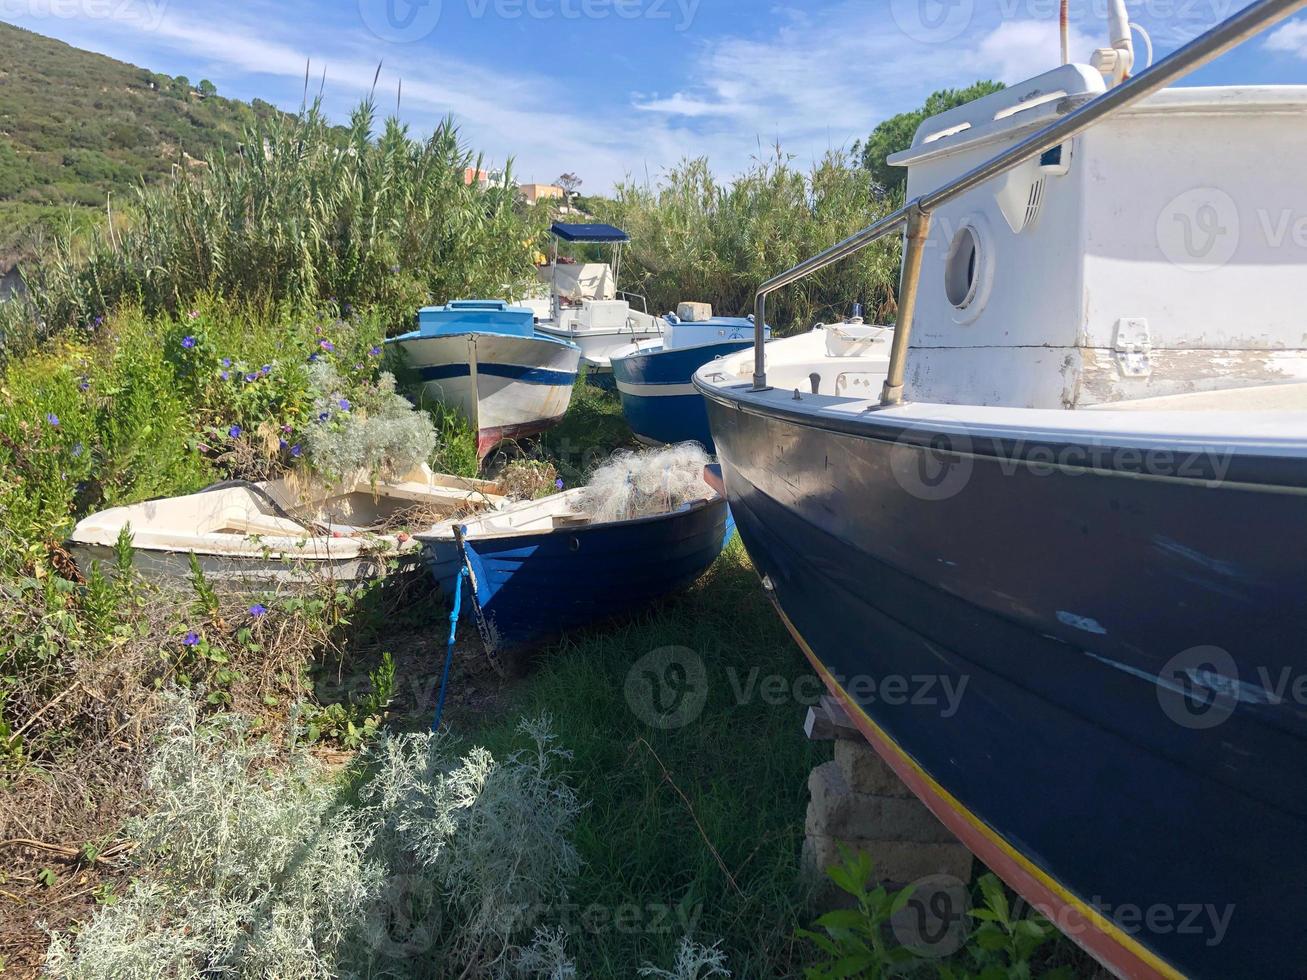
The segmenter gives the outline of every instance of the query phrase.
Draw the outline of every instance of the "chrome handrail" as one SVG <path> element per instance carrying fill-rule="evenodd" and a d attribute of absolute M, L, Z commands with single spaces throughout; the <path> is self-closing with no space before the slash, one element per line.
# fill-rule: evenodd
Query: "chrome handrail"
<path fill-rule="evenodd" d="M 908 229 L 900 292 L 901 299 L 887 376 L 880 399 L 883 405 L 898 404 L 902 399 L 902 389 L 923 250 L 933 210 L 989 180 L 1083 132 L 1097 122 L 1154 93 L 1247 39 L 1306 7 L 1307 0 L 1257 0 L 1135 76 L 1086 103 L 957 178 L 904 204 L 897 210 L 820 253 L 764 282 L 756 292 L 753 391 L 767 390 L 765 362 L 765 296 L 844 259 L 903 226 Z"/>

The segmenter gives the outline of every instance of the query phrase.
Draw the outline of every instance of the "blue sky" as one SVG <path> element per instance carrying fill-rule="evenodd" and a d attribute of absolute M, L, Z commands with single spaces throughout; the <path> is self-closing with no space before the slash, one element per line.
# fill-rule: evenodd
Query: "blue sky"
<path fill-rule="evenodd" d="M 381 61 L 378 102 L 389 111 L 402 78 L 401 117 L 422 134 L 447 112 L 456 116 L 468 141 L 496 164 L 513 155 L 519 179 L 548 182 L 567 169 L 583 177 L 583 190 L 601 193 L 623 178 L 652 179 L 683 157 L 706 154 L 721 175 L 739 171 L 763 148 L 777 141 L 803 163 L 865 135 L 881 119 L 919 104 L 930 91 L 987 77 L 1013 82 L 1057 63 L 1056 0 L 830 0 L 774 5 L 761 0 L 341 0 L 332 4 L 303 0 L 0 0 L 0 17 L 21 26 L 161 72 L 211 80 L 230 98 L 261 98 L 293 111 L 300 104 L 307 60 L 316 90 L 325 69 L 326 107 L 340 118 L 365 94 Z M 1193 77 L 1198 84 L 1307 83 L 1307 19 L 1297 18 L 1248 43 Z M 1151 32 L 1160 57 L 1241 6 L 1238 0 L 1134 0 L 1130 15 Z M 1072 54 L 1081 61 L 1105 39 L 1104 0 L 1072 0 Z"/>

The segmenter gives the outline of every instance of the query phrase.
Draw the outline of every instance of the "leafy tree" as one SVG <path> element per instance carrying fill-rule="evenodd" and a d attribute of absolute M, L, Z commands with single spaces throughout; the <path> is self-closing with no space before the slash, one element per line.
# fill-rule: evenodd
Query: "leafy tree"
<path fill-rule="evenodd" d="M 870 172 L 874 180 L 888 193 L 901 193 L 907 176 L 904 168 L 887 166 L 886 156 L 910 147 L 915 131 L 925 119 L 1002 89 L 1004 84 L 993 81 L 979 81 L 963 89 L 944 89 L 931 94 L 920 109 L 899 114 L 879 124 L 864 143 L 854 144 L 853 153 L 861 156 L 862 166 Z"/>
<path fill-rule="evenodd" d="M 200 93 L 207 97 L 213 96 L 217 94 L 216 86 L 209 79 L 202 79 L 198 84 L 197 88 Z"/>

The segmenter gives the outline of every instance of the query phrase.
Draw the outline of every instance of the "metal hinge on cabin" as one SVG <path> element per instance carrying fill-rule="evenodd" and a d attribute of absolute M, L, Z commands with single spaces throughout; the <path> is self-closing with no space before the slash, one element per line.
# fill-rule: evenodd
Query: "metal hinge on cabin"
<path fill-rule="evenodd" d="M 1152 369 L 1151 361 L 1152 345 L 1148 321 L 1142 317 L 1125 317 L 1117 320 L 1114 338 L 1114 357 L 1122 377 L 1149 377 Z"/>

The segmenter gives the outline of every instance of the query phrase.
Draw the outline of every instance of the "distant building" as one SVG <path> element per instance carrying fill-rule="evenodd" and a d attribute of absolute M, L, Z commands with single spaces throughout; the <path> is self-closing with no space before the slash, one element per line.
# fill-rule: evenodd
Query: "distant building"
<path fill-rule="evenodd" d="M 474 184 L 483 189 L 492 186 L 502 187 L 506 186 L 507 182 L 504 172 L 500 170 L 487 170 L 475 168 L 465 168 L 464 175 L 465 184 L 470 185 Z"/>
<path fill-rule="evenodd" d="M 541 184 L 533 183 L 519 185 L 519 190 L 525 200 L 529 203 L 534 204 L 543 199 L 565 199 L 565 193 L 562 187 L 551 184 Z"/>

